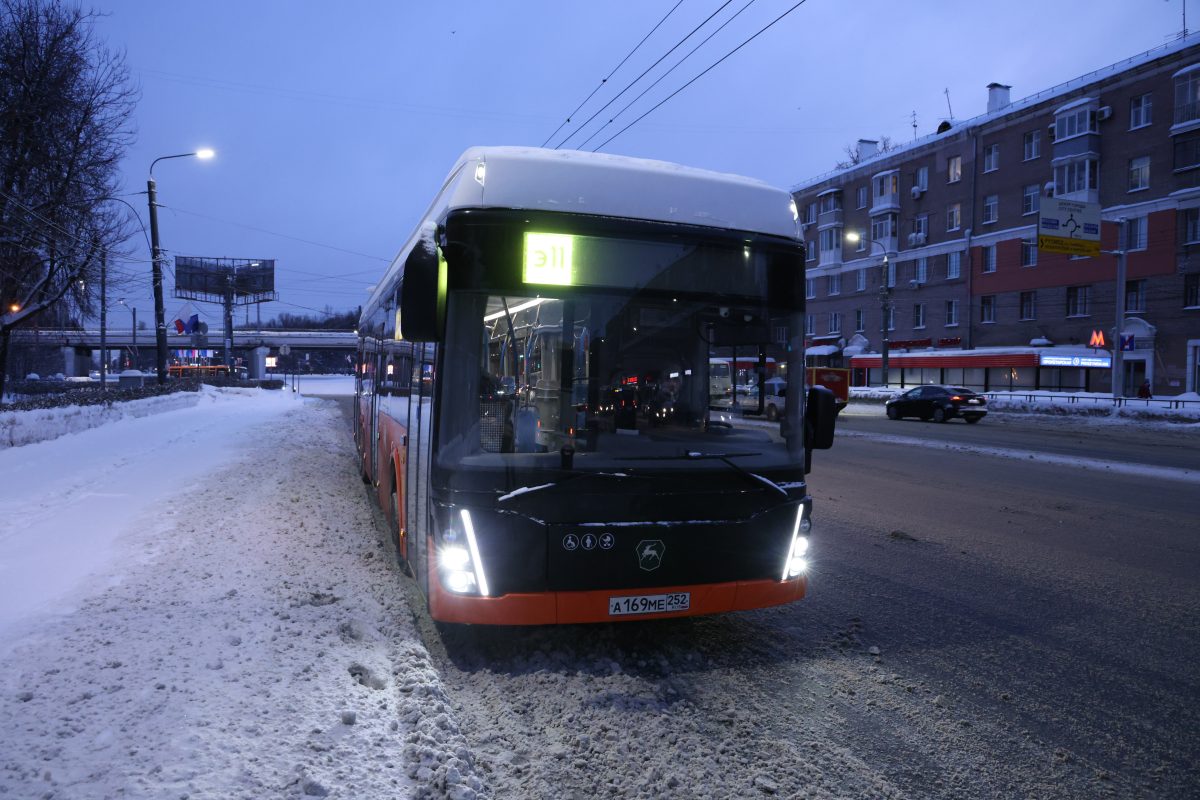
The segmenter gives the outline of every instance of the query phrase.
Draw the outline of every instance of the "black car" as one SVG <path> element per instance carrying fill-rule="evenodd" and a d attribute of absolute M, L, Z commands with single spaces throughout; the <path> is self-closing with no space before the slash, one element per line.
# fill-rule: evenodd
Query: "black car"
<path fill-rule="evenodd" d="M 886 411 L 889 418 L 895 420 L 907 417 L 916 417 L 941 423 L 960 416 L 969 423 L 976 423 L 987 414 L 986 398 L 969 389 L 961 387 L 936 385 L 925 385 L 910 390 L 887 401 Z"/>

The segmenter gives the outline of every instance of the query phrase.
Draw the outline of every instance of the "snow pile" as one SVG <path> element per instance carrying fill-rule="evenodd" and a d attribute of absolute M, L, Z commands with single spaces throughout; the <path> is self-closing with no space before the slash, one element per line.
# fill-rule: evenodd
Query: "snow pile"
<path fill-rule="evenodd" d="M 1009 392 L 993 391 L 987 393 L 989 409 L 996 410 L 1064 415 L 1104 416 L 1139 419 L 1200 420 L 1200 395 L 1194 392 L 1150 399 L 1124 398 L 1121 406 L 1114 406 L 1112 394 L 1079 392 L 1069 393 L 1027 390 Z M 912 388 L 850 387 L 850 401 L 886 401 Z"/>
<path fill-rule="evenodd" d="M 55 408 L 0 412 L 0 448 L 17 447 L 51 439 L 70 433 L 76 433 L 125 418 L 135 418 L 194 406 L 201 400 L 201 394 L 193 392 L 178 392 L 168 395 L 106 405 L 70 406 Z"/>
<path fill-rule="evenodd" d="M 144 417 L 132 416 L 74 435 L 0 453 L 0 670 L 0 797 L 106 798 L 119 796 L 168 798 L 453 797 L 469 800 L 484 793 L 427 653 L 416 636 L 394 562 L 380 540 L 378 517 L 363 494 L 346 423 L 333 404 L 279 392 L 206 390 L 197 406 Z"/>

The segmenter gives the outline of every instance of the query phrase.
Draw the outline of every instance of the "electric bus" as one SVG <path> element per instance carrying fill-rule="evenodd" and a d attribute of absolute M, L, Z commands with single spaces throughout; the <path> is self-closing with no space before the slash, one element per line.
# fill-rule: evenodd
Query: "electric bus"
<path fill-rule="evenodd" d="M 589 153 L 501 147 L 470 149 L 462 156 L 363 308 L 360 326 L 354 428 L 362 475 L 385 512 L 401 565 L 414 579 L 433 619 L 451 623 L 518 625 L 598 622 L 706 614 L 764 607 L 798 600 L 806 594 L 812 507 L 805 480 L 813 450 L 832 446 L 835 413 L 827 391 L 804 387 L 804 254 L 791 195 L 759 181 L 653 161 Z M 714 349 L 770 345 L 785 364 L 791 401 L 778 424 L 751 423 L 712 403 Z M 781 325 L 791 333 L 787 346 L 771 344 Z"/>

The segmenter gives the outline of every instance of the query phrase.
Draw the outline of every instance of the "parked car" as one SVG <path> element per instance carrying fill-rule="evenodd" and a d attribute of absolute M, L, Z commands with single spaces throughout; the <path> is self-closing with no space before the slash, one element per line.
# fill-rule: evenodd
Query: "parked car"
<path fill-rule="evenodd" d="M 829 389 L 834 393 L 836 413 L 840 413 L 848 405 L 849 385 L 849 370 L 820 367 L 810 368 L 805 372 L 808 386 L 821 385 Z M 767 419 L 773 421 L 779 418 L 785 410 L 786 396 L 786 380 L 781 377 L 771 377 L 764 382 L 765 393 L 764 408 Z"/>
<path fill-rule="evenodd" d="M 916 417 L 941 423 L 960 416 L 969 423 L 976 423 L 987 414 L 985 397 L 963 387 L 936 385 L 925 385 L 914 388 L 887 401 L 886 412 L 889 418 L 895 420 L 907 417 Z"/>

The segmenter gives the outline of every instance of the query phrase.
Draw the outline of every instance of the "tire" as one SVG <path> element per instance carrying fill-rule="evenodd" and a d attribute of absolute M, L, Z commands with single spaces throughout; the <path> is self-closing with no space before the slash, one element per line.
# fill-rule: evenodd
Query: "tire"
<path fill-rule="evenodd" d="M 932 420 L 937 423 L 943 423 L 947 422 L 947 418 L 944 409 L 940 407 L 936 407 L 933 411 Z"/>
<path fill-rule="evenodd" d="M 965 417 L 966 422 L 969 424 L 974 424 L 979 422 L 982 417 L 975 415 Z"/>
<path fill-rule="evenodd" d="M 894 406 L 889 406 L 886 410 L 887 415 L 889 419 L 894 420 L 900 420 L 900 415 L 897 408 Z"/>
<path fill-rule="evenodd" d="M 775 405 L 772 404 L 767 406 L 766 413 L 766 417 L 768 421 L 773 422 L 777 421 L 778 417 L 778 411 Z"/>

